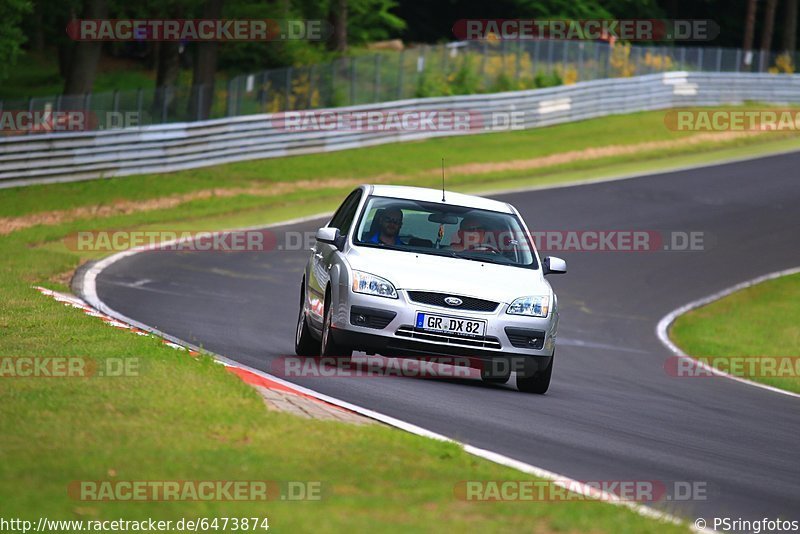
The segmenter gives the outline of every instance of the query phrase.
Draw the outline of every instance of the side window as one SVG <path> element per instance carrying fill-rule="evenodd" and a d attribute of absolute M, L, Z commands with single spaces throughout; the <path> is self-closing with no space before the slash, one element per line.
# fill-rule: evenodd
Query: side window
<path fill-rule="evenodd" d="M 338 228 L 342 234 L 346 234 L 349 230 L 354 218 L 361 196 L 361 190 L 359 189 L 354 191 L 346 198 L 331 220 L 329 224 L 330 227 Z"/>

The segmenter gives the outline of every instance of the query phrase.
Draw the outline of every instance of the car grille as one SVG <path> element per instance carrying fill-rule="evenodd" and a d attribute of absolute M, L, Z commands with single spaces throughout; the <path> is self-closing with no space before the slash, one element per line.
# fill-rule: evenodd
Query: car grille
<path fill-rule="evenodd" d="M 469 337 L 450 334 L 426 331 L 409 325 L 404 325 L 399 327 L 395 333 L 395 336 L 416 339 L 422 341 L 427 341 L 467 347 L 499 349 L 502 347 L 497 337 L 485 336 Z"/>
<path fill-rule="evenodd" d="M 442 307 L 455 311 L 460 310 L 469 311 L 492 312 L 496 310 L 498 306 L 497 302 L 470 297 L 458 296 L 462 301 L 461 306 L 451 306 L 445 303 L 444 299 L 454 295 L 446 293 L 418 291 L 408 291 L 409 298 L 411 301 L 432 306 Z"/>

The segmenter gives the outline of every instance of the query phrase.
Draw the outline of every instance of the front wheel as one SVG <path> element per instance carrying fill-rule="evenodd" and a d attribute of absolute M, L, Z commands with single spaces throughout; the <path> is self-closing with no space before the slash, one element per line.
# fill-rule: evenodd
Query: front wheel
<path fill-rule="evenodd" d="M 320 353 L 320 345 L 313 337 L 308 326 L 306 316 L 304 312 L 304 292 L 302 284 L 301 287 L 301 293 L 300 310 L 296 328 L 295 349 L 296 356 L 317 357 Z"/>
<path fill-rule="evenodd" d="M 334 358 L 338 364 L 345 364 L 349 363 L 352 355 L 352 349 L 337 344 L 333 338 L 331 325 L 332 321 L 331 298 L 330 292 L 328 290 L 325 300 L 323 326 L 320 353 L 321 356 L 327 358 Z"/>
<path fill-rule="evenodd" d="M 549 363 L 545 369 L 533 371 L 529 373 L 517 373 L 516 381 L 517 387 L 521 392 L 541 394 L 546 393 L 549 388 L 552 375 L 553 364 L 555 351 Z"/>

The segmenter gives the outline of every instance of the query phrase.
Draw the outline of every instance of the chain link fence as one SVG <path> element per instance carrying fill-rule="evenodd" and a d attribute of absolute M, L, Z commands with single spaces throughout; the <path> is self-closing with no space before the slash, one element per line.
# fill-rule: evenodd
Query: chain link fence
<path fill-rule="evenodd" d="M 671 71 L 707 72 L 792 72 L 798 58 L 764 51 L 746 55 L 739 49 L 702 47 L 615 45 L 598 41 L 569 41 L 557 40 L 501 41 L 467 41 L 352 56 L 321 64 L 268 70 L 236 77 L 215 86 L 176 87 L 95 93 L 78 96 L 59 96 L 0 101 L 0 111 L 9 110 L 45 113 L 76 110 L 93 117 L 92 129 L 111 129 L 159 124 L 188 122 L 253 114 L 359 105 L 423 97 L 488 93 L 539 88 L 599 79 L 628 77 Z M 21 132 L 0 130 L 0 134 L 9 135 Z"/>

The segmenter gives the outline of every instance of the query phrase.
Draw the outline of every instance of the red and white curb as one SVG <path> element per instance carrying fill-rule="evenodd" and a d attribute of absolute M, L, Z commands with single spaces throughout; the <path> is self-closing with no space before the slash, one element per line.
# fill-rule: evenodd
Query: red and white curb
<path fill-rule="evenodd" d="M 800 398 L 800 394 L 753 381 L 742 377 L 733 375 L 718 369 L 683 352 L 669 337 L 669 328 L 679 316 L 697 308 L 704 306 L 739 291 L 769 280 L 800 273 L 800 267 L 797 267 L 767 274 L 738 284 L 716 293 L 689 303 L 672 311 L 661 319 L 656 327 L 656 333 L 660 341 L 674 354 L 680 358 L 688 360 L 711 374 L 729 379 L 776 393 L 793 397 Z"/>
<path fill-rule="evenodd" d="M 76 296 L 51 290 L 40 286 L 34 286 L 34 288 L 44 295 L 51 297 L 58 302 L 64 303 L 65 305 L 82 310 L 87 315 L 98 318 L 108 325 L 117 328 L 128 330 L 138 335 L 156 337 L 150 333 L 126 323 L 117 320 L 110 316 L 100 312 L 91 307 L 84 301 Z M 174 342 L 160 338 L 163 343 L 168 346 L 177 350 L 188 351 L 190 355 L 195 356 L 199 354 L 198 351 L 193 350 Z"/>
<path fill-rule="evenodd" d="M 192 356 L 197 356 L 202 352 L 189 346 L 175 341 L 171 341 L 156 332 L 138 328 L 128 323 L 120 321 L 91 307 L 82 299 L 74 295 L 59 292 L 39 286 L 33 286 L 40 293 L 68 306 L 82 310 L 87 315 L 98 318 L 109 326 L 129 331 L 138 335 L 154 337 L 160 339 L 165 345 L 178 350 L 185 351 Z M 340 406 L 332 405 L 315 397 L 296 390 L 282 383 L 252 372 L 236 364 L 231 364 L 220 361 L 215 355 L 210 354 L 216 362 L 225 366 L 226 370 L 237 376 L 248 385 L 262 387 L 272 390 L 299 396 L 339 410 L 344 410 Z"/>

